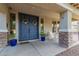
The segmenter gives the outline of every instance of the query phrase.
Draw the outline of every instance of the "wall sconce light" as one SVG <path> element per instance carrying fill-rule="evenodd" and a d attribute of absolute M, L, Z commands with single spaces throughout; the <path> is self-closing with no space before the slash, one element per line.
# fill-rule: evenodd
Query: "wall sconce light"
<path fill-rule="evenodd" d="M 44 27 L 44 20 L 45 19 L 41 18 L 41 28 Z"/>
<path fill-rule="evenodd" d="M 52 26 L 53 28 L 53 24 L 52 22 Z"/>
<path fill-rule="evenodd" d="M 41 28 L 43 26 L 42 22 L 41 24 Z"/>

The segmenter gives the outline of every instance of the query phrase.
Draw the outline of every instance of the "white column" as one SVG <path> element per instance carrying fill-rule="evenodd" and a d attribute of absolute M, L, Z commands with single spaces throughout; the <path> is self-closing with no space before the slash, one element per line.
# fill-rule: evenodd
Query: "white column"
<path fill-rule="evenodd" d="M 71 27 L 72 17 L 72 13 L 70 11 L 66 11 L 62 14 L 60 22 L 60 26 L 59 31 L 66 32 L 67 32 L 71 31 Z"/>
<path fill-rule="evenodd" d="M 0 13 L 0 32 L 7 32 L 8 31 L 7 28 L 7 23 L 6 20 L 7 22 L 7 17 L 5 13 Z"/>
<path fill-rule="evenodd" d="M 19 15 L 18 17 L 18 12 L 16 12 L 16 39 L 20 40 L 19 39 L 19 17 L 18 19 Z"/>
<path fill-rule="evenodd" d="M 7 45 L 7 31 L 8 33 L 7 24 L 7 14 L 5 13 L 0 13 L 0 47 L 3 47 Z"/>
<path fill-rule="evenodd" d="M 7 45 L 7 33 L 8 31 L 7 26 L 8 14 L 8 9 L 6 5 L 4 4 L 0 4 L 0 47 L 3 47 Z"/>
<path fill-rule="evenodd" d="M 71 34 L 72 28 L 71 29 L 72 17 L 72 12 L 68 11 L 66 11 L 62 14 L 60 22 L 59 35 L 59 44 L 64 47 L 69 47 L 70 46 L 72 42 L 71 39 L 73 38 L 71 36 L 72 32 Z"/>

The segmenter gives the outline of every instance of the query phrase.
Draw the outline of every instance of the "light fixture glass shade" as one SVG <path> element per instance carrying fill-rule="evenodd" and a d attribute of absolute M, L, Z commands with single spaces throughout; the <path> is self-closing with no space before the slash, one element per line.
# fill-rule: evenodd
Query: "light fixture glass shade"
<path fill-rule="evenodd" d="M 41 24 L 41 28 L 43 25 L 44 24 Z"/>
<path fill-rule="evenodd" d="M 53 28 L 53 23 L 52 26 Z"/>

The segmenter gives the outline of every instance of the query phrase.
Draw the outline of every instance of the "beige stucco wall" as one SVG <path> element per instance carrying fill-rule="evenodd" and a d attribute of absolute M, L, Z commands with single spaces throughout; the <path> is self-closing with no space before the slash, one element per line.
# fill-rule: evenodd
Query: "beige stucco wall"
<path fill-rule="evenodd" d="M 44 20 L 44 28 L 46 33 L 51 32 L 52 32 L 52 19 L 50 18 L 45 17 Z"/>
<path fill-rule="evenodd" d="M 41 18 L 45 19 L 44 20 L 44 31 L 47 35 L 48 32 L 52 32 L 52 23 L 53 19 L 51 18 L 49 18 L 45 16 L 39 16 L 39 33 L 40 34 L 41 27 Z M 16 11 L 16 38 L 19 39 L 19 24 L 18 13 Z M 39 37 L 41 36 L 39 35 Z"/>
<path fill-rule="evenodd" d="M 55 21 L 58 19 L 59 15 L 59 13 L 53 12 L 52 13 L 46 12 L 43 10 L 36 11 L 34 10 L 29 9 L 29 6 L 28 8 L 24 8 L 26 7 L 21 5 L 15 5 L 17 4 L 13 5 L 12 3 L 11 8 L 12 6 L 12 12 L 15 12 L 16 16 L 17 14 L 16 21 L 16 37 L 18 40 L 19 32 L 19 27 L 18 23 L 19 25 L 18 12 L 27 13 L 25 14 L 30 14 L 34 15 L 39 16 L 39 34 L 40 32 L 41 25 L 40 27 L 41 24 L 40 23 L 41 18 L 45 19 L 44 20 L 44 29 L 45 33 L 50 32 L 52 32 L 52 20 Z M 48 17 L 51 16 L 52 15 L 52 17 Z M 40 15 L 40 13 L 41 13 L 41 14 Z"/>
<path fill-rule="evenodd" d="M 45 33 L 52 32 L 52 23 L 53 19 L 51 18 L 49 18 L 45 16 L 46 17 L 42 16 L 44 17 L 40 16 L 39 17 L 39 33 L 40 35 L 41 25 L 41 21 L 40 23 L 42 17 L 44 20 L 44 31 Z M 16 18 L 16 37 L 18 40 L 19 34 L 19 24 L 18 13 L 16 12 L 17 17 Z M 40 37 L 40 36 L 39 35 L 39 37 Z"/>
<path fill-rule="evenodd" d="M 34 12 L 35 13 L 28 11 L 30 10 L 26 9 L 25 10 L 22 8 L 23 9 L 19 8 L 17 9 L 16 7 L 14 8 L 18 10 L 16 10 L 12 9 L 12 12 L 16 14 L 16 37 L 18 40 L 19 34 L 19 25 L 18 12 L 21 12 L 30 14 L 39 16 L 40 20 L 39 18 L 39 34 L 40 32 L 40 27 L 41 29 L 40 25 L 40 21 L 42 17 L 44 20 L 44 29 L 45 33 L 52 32 L 52 21 L 58 20 L 53 17 L 59 16 L 59 14 L 58 13 L 54 13 L 52 12 L 52 17 L 54 18 L 51 18 L 45 15 L 46 14 L 41 14 L 39 15 L 38 13 Z M 2 20 L 4 23 L 1 22 L 0 25 L 2 23 L 3 26 L 0 27 L 0 29 L 7 30 L 8 30 L 7 27 L 6 23 L 8 22 L 9 24 L 9 15 L 8 17 L 9 13 L 8 8 L 5 4 L 0 4 L 0 13 L 4 13 L 6 15 L 6 19 L 4 20 Z M 50 16 L 51 14 L 47 14 Z"/>
<path fill-rule="evenodd" d="M 7 13 L 8 8 L 7 7 L 5 4 L 0 4 L 0 12 L 5 13 Z"/>
<path fill-rule="evenodd" d="M 41 18 L 43 18 L 44 22 L 44 31 L 47 35 L 48 32 L 52 32 L 52 23 L 53 19 L 51 18 L 46 17 L 42 16 L 44 17 L 39 17 L 39 34 L 41 30 Z"/>

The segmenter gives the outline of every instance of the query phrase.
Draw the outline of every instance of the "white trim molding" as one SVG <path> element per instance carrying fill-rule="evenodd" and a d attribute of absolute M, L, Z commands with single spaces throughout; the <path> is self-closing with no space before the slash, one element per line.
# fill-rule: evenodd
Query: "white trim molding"
<path fill-rule="evenodd" d="M 60 29 L 59 32 L 79 32 L 79 31 L 70 30 L 68 29 L 69 30 L 65 29 L 60 30 L 62 29 Z"/>
<path fill-rule="evenodd" d="M 0 32 L 8 32 L 8 30 L 0 30 Z"/>

